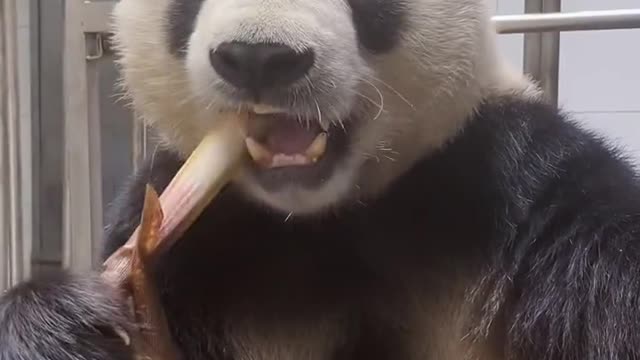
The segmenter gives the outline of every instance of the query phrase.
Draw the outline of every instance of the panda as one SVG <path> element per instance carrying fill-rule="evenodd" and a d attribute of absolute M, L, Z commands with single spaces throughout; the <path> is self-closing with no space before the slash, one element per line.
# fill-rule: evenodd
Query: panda
<path fill-rule="evenodd" d="M 615 360 L 640 358 L 640 182 L 631 161 L 621 151 L 597 135 L 581 128 L 568 114 L 549 105 L 535 83 L 509 66 L 498 52 L 487 3 L 478 0 L 121 0 L 114 9 L 114 42 L 128 101 L 160 138 L 158 149 L 131 178 L 111 206 L 105 233 L 105 258 L 125 242 L 138 225 L 146 183 L 162 191 L 206 132 L 214 126 L 219 112 L 241 110 L 252 113 L 246 141 L 251 160 L 157 265 L 156 280 L 175 344 L 187 360 L 492 359 Z M 129 325 L 124 301 L 96 275 L 61 272 L 25 281 L 4 294 L 0 302 L 0 360 L 38 360 L 133 359 L 125 339 Z"/>

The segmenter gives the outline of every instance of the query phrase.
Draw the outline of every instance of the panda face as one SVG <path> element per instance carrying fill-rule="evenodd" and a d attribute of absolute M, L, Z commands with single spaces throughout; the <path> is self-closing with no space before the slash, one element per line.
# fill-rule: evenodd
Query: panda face
<path fill-rule="evenodd" d="M 186 154 L 195 147 L 205 132 L 212 127 L 219 112 L 245 110 L 251 114 L 247 129 L 247 149 L 254 161 L 246 165 L 238 181 L 240 186 L 255 198 L 278 210 L 300 214 L 326 209 L 362 191 L 375 191 L 400 173 L 428 149 L 436 148 L 457 131 L 479 97 L 478 67 L 489 62 L 483 57 L 488 26 L 484 21 L 484 6 L 481 0 L 261 0 L 121 0 L 115 11 L 114 33 L 123 73 L 123 83 L 136 109 L 165 139 L 166 144 Z M 483 76 L 491 77 L 492 71 L 482 69 Z"/>
<path fill-rule="evenodd" d="M 254 160 L 245 171 L 244 185 L 259 197 L 269 199 L 284 211 L 304 212 L 306 206 L 298 206 L 312 192 L 321 191 L 326 186 L 339 193 L 347 191 L 352 182 L 350 170 L 358 166 L 350 149 L 359 125 L 359 113 L 367 113 L 372 104 L 364 103 L 359 88 L 363 82 L 372 81 L 372 73 L 363 56 L 364 52 L 381 53 L 392 49 L 401 29 L 404 10 L 400 1 L 384 1 L 385 7 L 378 1 L 351 0 L 295 1 L 271 0 L 264 1 L 248 0 L 176 0 L 170 5 L 169 32 L 171 51 L 175 56 L 184 58 L 193 91 L 204 105 L 219 109 L 246 109 L 250 112 L 248 148 Z"/>
<path fill-rule="evenodd" d="M 348 151 L 358 124 L 357 110 L 361 107 L 358 86 L 360 82 L 371 77 L 371 72 L 361 54 L 361 45 L 352 15 L 353 8 L 343 0 L 303 1 L 210 0 L 200 2 L 198 9 L 194 0 L 177 0 L 171 4 L 170 30 L 171 50 L 176 56 L 183 56 L 193 93 L 197 95 L 202 105 L 225 110 L 245 109 L 250 111 L 248 148 L 254 162 L 245 170 L 244 184 L 260 197 L 304 196 L 309 192 L 319 190 L 333 179 L 337 172 L 343 173 L 352 156 Z M 377 50 L 393 47 L 392 35 L 387 35 L 389 44 L 370 39 L 365 42 Z M 299 212 L 304 210 L 291 205 L 301 200 L 288 200 L 282 209 Z M 379 13 L 374 19 L 382 16 L 398 17 L 403 15 Z M 341 179 L 342 186 L 350 181 Z M 362 1 L 356 1 L 357 5 L 363 7 Z M 398 31 L 388 28 L 390 34 Z M 369 34 L 363 28 L 361 34 Z"/>

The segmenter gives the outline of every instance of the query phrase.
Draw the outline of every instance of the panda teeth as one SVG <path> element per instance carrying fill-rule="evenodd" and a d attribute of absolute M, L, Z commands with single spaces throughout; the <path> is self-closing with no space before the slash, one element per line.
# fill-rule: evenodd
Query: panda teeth
<path fill-rule="evenodd" d="M 320 157 L 326 152 L 327 140 L 327 133 L 323 132 L 318 134 L 312 143 L 305 152 L 306 157 L 312 161 L 313 163 L 317 162 Z"/>
<path fill-rule="evenodd" d="M 250 137 L 247 137 L 245 140 L 247 149 L 249 154 L 254 161 L 259 164 L 265 165 L 269 165 L 271 163 L 274 156 L 269 150 L 259 143 Z"/>
<path fill-rule="evenodd" d="M 250 137 L 245 138 L 246 147 L 249 154 L 255 163 L 268 168 L 308 165 L 316 163 L 322 157 L 326 151 L 327 143 L 327 134 L 323 132 L 317 135 L 314 140 L 305 151 L 304 154 L 274 154 L 268 149 Z"/>
<path fill-rule="evenodd" d="M 260 115 L 264 115 L 281 113 L 284 112 L 280 109 L 267 105 L 254 105 L 253 108 L 253 112 Z"/>

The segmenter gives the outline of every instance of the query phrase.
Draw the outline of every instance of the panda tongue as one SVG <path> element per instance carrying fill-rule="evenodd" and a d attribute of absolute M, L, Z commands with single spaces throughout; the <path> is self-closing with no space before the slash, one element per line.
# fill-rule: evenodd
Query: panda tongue
<path fill-rule="evenodd" d="M 304 154 L 318 134 L 320 129 L 312 126 L 308 127 L 301 124 L 297 121 L 287 120 L 274 120 L 272 125 L 265 134 L 264 145 L 274 154 L 284 154 L 289 155 L 300 154 Z"/>

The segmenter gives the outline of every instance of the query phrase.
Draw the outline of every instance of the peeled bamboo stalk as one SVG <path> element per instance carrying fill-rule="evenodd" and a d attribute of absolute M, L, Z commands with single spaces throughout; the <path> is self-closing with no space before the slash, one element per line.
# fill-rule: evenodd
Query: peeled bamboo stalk
<path fill-rule="evenodd" d="M 243 130 L 248 115 L 243 114 L 233 116 L 229 115 L 224 119 L 219 119 L 220 126 L 206 136 L 184 164 L 159 198 L 165 216 L 159 231 L 159 242 L 155 251 L 159 254 L 171 247 L 175 241 L 197 218 L 204 209 L 227 183 L 232 179 L 245 151 L 245 146 Z M 140 227 L 138 227 L 128 241 L 110 257 L 104 263 L 103 277 L 113 284 L 122 284 L 126 279 L 130 265 L 130 259 L 122 254 L 130 251 L 135 247 Z"/>
<path fill-rule="evenodd" d="M 245 151 L 245 144 L 243 130 L 247 115 L 241 114 L 237 116 L 230 116 L 218 120 L 220 126 L 205 137 L 201 143 L 187 160 L 160 197 L 150 185 L 147 186 L 140 224 L 128 241 L 105 262 L 102 277 L 113 286 L 123 290 L 132 306 L 132 317 L 137 327 L 132 334 L 125 333 L 120 335 L 133 347 L 137 360 L 180 360 L 179 353 L 173 343 L 165 316 L 153 278 L 153 267 L 156 259 L 171 247 L 184 231 L 194 222 L 204 209 L 233 177 Z"/>

